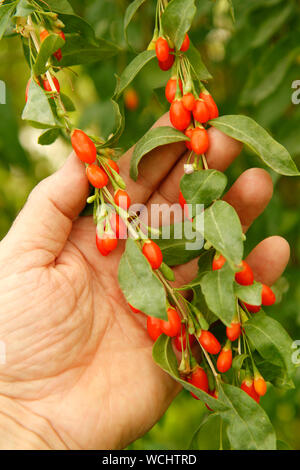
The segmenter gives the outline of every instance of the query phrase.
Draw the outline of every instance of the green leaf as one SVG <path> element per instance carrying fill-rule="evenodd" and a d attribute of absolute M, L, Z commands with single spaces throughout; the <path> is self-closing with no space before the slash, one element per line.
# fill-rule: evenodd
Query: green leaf
<path fill-rule="evenodd" d="M 146 0 L 133 0 L 128 6 L 125 13 L 124 20 L 124 34 L 127 41 L 127 30 L 130 23 L 135 14 L 140 7 L 145 1 Z"/>
<path fill-rule="evenodd" d="M 285 442 L 281 440 L 277 440 L 277 450 L 284 451 L 288 451 L 293 449 Z"/>
<path fill-rule="evenodd" d="M 177 50 L 180 50 L 181 47 L 186 34 L 191 27 L 192 22 L 196 12 L 195 0 L 173 0 L 169 2 L 161 18 L 163 30 L 166 35 L 172 40 Z"/>
<path fill-rule="evenodd" d="M 214 127 L 226 134 L 248 145 L 261 159 L 264 163 L 278 173 L 283 175 L 292 176 L 299 175 L 299 172 L 288 151 L 280 144 L 273 139 L 270 134 L 252 119 L 246 116 L 238 115 L 226 115 L 208 122 Z"/>
<path fill-rule="evenodd" d="M 4 34 L 15 9 L 16 5 L 16 2 L 14 2 L 9 4 L 0 6 L 0 40 L 2 39 L 3 35 Z"/>
<path fill-rule="evenodd" d="M 156 53 L 155 50 L 148 51 L 148 50 L 141 53 L 133 59 L 131 63 L 126 67 L 117 83 L 116 89 L 114 94 L 116 99 L 118 99 L 125 89 L 133 80 L 136 76 L 146 64 L 156 57 Z"/>
<path fill-rule="evenodd" d="M 181 379 L 178 370 L 177 360 L 173 350 L 172 345 L 171 338 L 163 334 L 162 334 L 155 343 L 153 349 L 153 358 L 156 363 L 167 373 L 176 381 L 182 385 L 187 390 L 194 393 L 202 402 L 207 403 L 210 407 L 216 411 L 228 409 L 228 404 L 224 405 L 223 400 L 213 398 L 208 394 L 197 388 L 185 381 Z"/>
<path fill-rule="evenodd" d="M 129 238 L 126 243 L 126 248 L 120 262 L 118 276 L 120 286 L 128 303 L 129 303 L 146 314 L 158 318 L 167 319 L 166 306 L 166 294 L 163 286 L 153 272 L 149 263 L 142 253 L 136 242 Z"/>
<path fill-rule="evenodd" d="M 16 11 L 14 15 L 16 17 L 25 17 L 33 13 L 35 10 L 34 6 L 27 0 L 20 0 L 18 4 L 17 5 Z"/>
<path fill-rule="evenodd" d="M 41 145 L 50 145 L 55 142 L 58 137 L 60 133 L 60 130 L 57 128 L 53 128 L 55 129 L 50 129 L 41 134 L 38 140 L 38 143 Z"/>
<path fill-rule="evenodd" d="M 36 0 L 38 4 L 43 7 L 44 10 L 47 10 L 59 13 L 64 13 L 69 14 L 73 13 L 73 10 L 71 6 L 67 0 Z"/>
<path fill-rule="evenodd" d="M 164 262 L 171 266 L 175 266 L 183 264 L 198 257 L 203 244 L 203 239 L 202 235 L 194 230 L 193 225 L 190 221 L 186 220 L 182 223 L 171 224 L 169 227 L 164 227 L 164 235 L 167 228 L 170 232 L 162 238 L 155 240 L 160 247 L 163 254 Z"/>
<path fill-rule="evenodd" d="M 210 272 L 204 275 L 200 281 L 200 285 L 208 307 L 226 326 L 230 326 L 231 323 L 236 311 L 236 301 L 233 288 L 234 278 L 234 273 L 231 269 L 227 262 L 222 269 Z"/>
<path fill-rule="evenodd" d="M 63 93 L 60 92 L 60 97 L 67 112 L 74 112 L 76 109 L 74 104 L 70 97 L 69 97 Z"/>
<path fill-rule="evenodd" d="M 41 87 L 36 83 L 34 79 L 31 79 L 28 94 L 28 100 L 22 114 L 22 119 L 30 122 L 37 127 L 44 128 L 57 127 L 57 124 L 47 97 Z"/>
<path fill-rule="evenodd" d="M 211 204 L 215 200 L 221 198 L 227 184 L 227 177 L 222 173 L 216 170 L 210 169 L 212 170 L 204 170 L 196 171 L 189 175 L 185 174 L 181 180 L 180 184 L 180 188 L 187 204 L 192 204 L 192 215 L 196 215 L 195 205 L 200 204 L 207 205 Z"/>
<path fill-rule="evenodd" d="M 62 49 L 62 59 L 59 63 L 59 67 L 67 67 L 76 65 L 89 64 L 94 62 L 103 61 L 116 55 L 120 50 L 116 45 L 103 39 L 99 39 L 95 40 L 95 43 L 89 42 L 83 37 L 75 35 L 71 36 L 67 35 L 65 44 Z"/>
<path fill-rule="evenodd" d="M 212 206 L 204 211 L 204 238 L 231 263 L 236 265 L 240 265 L 243 255 L 243 237 L 241 224 L 238 216 L 233 207 L 224 201 L 216 201 Z"/>
<path fill-rule="evenodd" d="M 189 447 L 189 450 L 220 450 L 221 447 L 224 450 L 230 450 L 229 442 L 226 434 L 223 429 L 221 430 L 222 423 L 222 419 L 218 413 L 214 413 L 204 417 L 198 429 L 192 439 L 192 441 Z M 222 447 L 220 444 L 220 436 L 224 436 L 223 437 Z"/>
<path fill-rule="evenodd" d="M 292 340 L 279 322 L 261 312 L 253 316 L 244 324 L 245 332 L 251 343 L 260 354 L 264 358 L 271 363 L 280 367 L 284 367 L 289 375 L 290 376 L 294 373 L 295 367 L 292 361 Z"/>
<path fill-rule="evenodd" d="M 232 448 L 235 450 L 272 450 L 276 449 L 276 438 L 274 430 L 270 421 L 264 410 L 250 397 L 241 389 L 228 384 L 222 384 L 219 388 L 219 398 L 227 404 L 229 409 L 220 413 L 221 417 L 227 425 L 227 435 Z"/>
<path fill-rule="evenodd" d="M 102 145 L 96 147 L 100 148 L 104 148 L 113 147 L 118 141 L 124 130 L 125 124 L 123 109 L 121 109 L 118 103 L 112 99 L 110 101 L 112 105 L 114 111 L 115 117 L 115 127 L 114 131 L 111 137 Z"/>
<path fill-rule="evenodd" d="M 247 286 L 243 286 L 236 283 L 235 284 L 234 288 L 235 292 L 235 294 L 239 299 L 248 304 L 257 306 L 261 305 L 262 285 L 263 284 L 253 281 L 255 282 L 251 285 Z"/>
<path fill-rule="evenodd" d="M 33 68 L 35 76 L 39 76 L 46 72 L 47 68 L 47 63 L 52 54 L 55 52 L 65 44 L 65 41 L 57 34 L 51 34 L 45 38 L 41 45 L 41 47 L 37 57 Z"/>
<path fill-rule="evenodd" d="M 132 179 L 136 181 L 138 176 L 138 165 L 143 157 L 148 153 L 155 148 L 172 143 L 176 142 L 185 141 L 186 137 L 183 133 L 171 127 L 164 126 L 150 129 L 137 143 L 134 149 L 131 161 L 130 171 L 130 175 Z"/>
<path fill-rule="evenodd" d="M 194 78 L 199 81 L 203 80 L 207 80 L 212 78 L 211 74 L 210 74 L 202 60 L 201 54 L 200 53 L 196 47 L 190 41 L 190 46 L 188 50 L 185 54 L 189 61 L 191 65 Z"/>
<path fill-rule="evenodd" d="M 243 354 L 237 355 L 234 358 L 232 363 L 232 367 L 235 372 L 238 372 L 242 367 L 245 360 L 246 359 L 249 357 L 248 354 L 244 353 Z"/>

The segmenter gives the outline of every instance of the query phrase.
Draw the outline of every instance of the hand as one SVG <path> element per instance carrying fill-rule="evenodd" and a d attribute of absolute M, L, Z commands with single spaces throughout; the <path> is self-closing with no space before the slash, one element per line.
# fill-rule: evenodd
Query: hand
<path fill-rule="evenodd" d="M 117 275 L 118 264 L 124 248 L 124 242 L 119 243 L 118 249 L 106 259 L 100 256 L 95 245 L 95 227 L 90 217 L 76 218 L 84 206 L 89 191 L 84 165 L 72 154 L 62 169 L 42 182 L 35 188 L 5 239 L 0 243 L 0 292 L 1 298 L 0 339 L 6 343 L 7 364 L 0 366 L 0 447 L 5 448 L 56 448 L 109 449 L 122 448 L 145 433 L 162 415 L 180 389 L 169 377 L 154 364 L 151 354 L 152 345 L 145 328 L 145 318 L 131 312 L 118 286 Z M 153 151 L 141 162 L 139 179 L 136 183 L 128 177 L 131 150 L 120 159 L 121 174 L 126 181 L 132 201 L 146 204 L 178 202 L 179 184 L 186 156 L 184 143 L 176 143 Z M 243 172 L 224 198 L 237 209 L 245 232 L 266 206 L 272 196 L 272 183 L 269 174 L 260 168 Z M 281 237 L 270 237 L 259 244 L 247 258 L 254 271 L 256 279 L 270 285 L 281 275 L 289 258 L 289 245 Z M 240 153 L 241 145 L 212 127 L 209 131 L 212 145 L 206 157 L 210 167 L 224 171 Z M 175 269 L 177 283 L 187 283 L 196 273 L 196 261 Z M 168 119 L 165 115 L 156 125 L 168 125 Z"/>

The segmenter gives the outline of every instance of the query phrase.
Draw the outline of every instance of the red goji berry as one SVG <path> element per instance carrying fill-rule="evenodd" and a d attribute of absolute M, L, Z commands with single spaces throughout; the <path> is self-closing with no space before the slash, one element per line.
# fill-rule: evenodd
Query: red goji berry
<path fill-rule="evenodd" d="M 112 251 L 116 249 L 118 241 L 117 240 L 114 236 L 113 234 L 106 233 L 102 233 L 101 237 L 96 234 L 96 245 L 100 253 L 104 256 L 105 256 L 109 255 Z"/>
<path fill-rule="evenodd" d="M 189 128 L 185 131 L 185 135 L 190 139 L 191 139 L 192 134 L 194 129 L 193 128 Z M 191 144 L 190 140 L 189 141 L 185 141 L 186 147 L 189 149 L 187 150 L 192 150 Z"/>
<path fill-rule="evenodd" d="M 90 164 L 87 168 L 86 171 L 88 179 L 90 183 L 90 184 L 96 188 L 101 188 L 105 187 L 108 183 L 108 177 L 106 173 L 98 166 L 94 164 Z"/>
<path fill-rule="evenodd" d="M 179 203 L 183 210 L 184 208 L 185 204 L 186 206 L 186 201 L 184 197 L 183 196 L 182 192 L 180 190 L 179 195 Z"/>
<path fill-rule="evenodd" d="M 233 321 L 229 327 L 226 327 L 226 334 L 228 339 L 233 342 L 234 341 L 239 338 L 239 337 L 241 334 L 241 326 L 239 322 L 237 321 Z"/>
<path fill-rule="evenodd" d="M 243 303 L 249 312 L 253 313 L 257 313 L 261 310 L 261 306 L 256 306 L 248 304 L 245 302 L 243 302 Z"/>
<path fill-rule="evenodd" d="M 168 71 L 173 65 L 175 60 L 175 56 L 174 55 L 170 53 L 167 60 L 163 62 L 161 61 L 158 62 L 159 66 L 162 71 Z M 170 49 L 170 52 L 174 52 L 174 49 Z"/>
<path fill-rule="evenodd" d="M 53 91 L 50 83 L 48 79 L 44 79 L 46 80 L 43 80 L 43 85 L 44 89 L 48 92 L 52 92 Z M 58 94 L 60 91 L 60 86 L 59 82 L 57 78 L 53 76 L 52 79 L 53 82 L 55 86 L 55 88 Z"/>
<path fill-rule="evenodd" d="M 231 367 L 232 363 L 232 352 L 230 342 L 229 340 L 228 342 L 225 346 L 221 351 L 218 357 L 217 362 L 217 368 L 219 372 L 224 373 L 228 371 Z"/>
<path fill-rule="evenodd" d="M 202 99 L 203 99 L 207 106 L 209 110 L 209 119 L 214 119 L 218 117 L 219 115 L 218 107 L 217 106 L 213 98 L 210 93 L 206 92 L 201 92 L 199 96 L 201 100 Z"/>
<path fill-rule="evenodd" d="M 263 396 L 266 394 L 267 388 L 266 382 L 262 376 L 259 375 L 254 378 L 254 388 L 256 392 L 259 396 Z"/>
<path fill-rule="evenodd" d="M 181 327 L 181 319 L 176 309 L 170 307 L 167 311 L 168 321 L 162 320 L 161 324 L 161 328 L 164 334 L 165 334 L 170 337 L 174 337 L 178 335 L 180 333 Z"/>
<path fill-rule="evenodd" d="M 167 100 L 168 100 L 171 104 L 175 98 L 176 93 L 177 89 L 177 78 L 175 77 L 173 77 L 168 80 L 165 90 L 165 95 Z M 178 81 L 178 82 L 181 92 L 183 91 L 182 82 L 180 78 Z"/>
<path fill-rule="evenodd" d="M 213 261 L 212 265 L 212 269 L 213 271 L 218 270 L 222 268 L 226 262 L 226 258 L 223 255 L 219 254 L 220 255 L 215 255 Z"/>
<path fill-rule="evenodd" d="M 198 127 L 193 130 L 193 132 L 191 138 L 191 145 L 192 149 L 195 153 L 200 155 L 205 153 L 208 151 L 209 145 L 209 139 L 207 131 L 203 128 Z"/>
<path fill-rule="evenodd" d="M 139 104 L 139 97 L 135 89 L 131 88 L 130 88 L 124 92 L 124 103 L 126 108 L 131 111 L 135 111 L 138 108 Z"/>
<path fill-rule="evenodd" d="M 206 104 L 203 99 L 199 99 L 194 102 L 193 110 L 192 108 L 194 118 L 197 122 L 204 123 L 206 123 L 210 118 L 209 110 Z"/>
<path fill-rule="evenodd" d="M 113 160 L 111 159 L 107 159 L 106 161 L 106 165 L 115 171 L 119 174 L 119 167 L 117 163 Z M 108 169 L 109 173 L 112 174 L 112 170 L 111 172 L 109 168 Z"/>
<path fill-rule="evenodd" d="M 147 319 L 147 327 L 148 333 L 150 337 L 153 341 L 156 341 L 161 334 L 163 333 L 161 327 L 161 320 L 155 317 L 148 316 Z"/>
<path fill-rule="evenodd" d="M 182 102 L 185 108 L 189 111 L 193 111 L 195 104 L 196 101 L 194 95 L 191 93 L 185 93 L 182 98 Z M 201 122 L 200 120 L 199 122 Z"/>
<path fill-rule="evenodd" d="M 241 385 L 241 389 L 245 392 L 258 403 L 259 403 L 260 399 L 260 397 L 255 390 L 254 386 L 254 382 L 252 378 L 247 377 L 247 378 L 244 379 Z"/>
<path fill-rule="evenodd" d="M 251 268 L 247 262 L 243 261 L 242 260 L 241 266 L 241 270 L 235 274 L 235 279 L 237 283 L 247 286 L 248 285 L 252 285 L 254 280 L 254 276 Z"/>
<path fill-rule="evenodd" d="M 181 100 L 174 100 L 171 105 L 170 110 L 170 120 L 173 126 L 177 129 L 181 131 L 183 131 L 187 129 L 191 122 L 191 112 L 186 109 L 183 104 Z"/>
<path fill-rule="evenodd" d="M 141 310 L 137 309 L 134 307 L 129 303 L 128 304 L 133 313 L 137 314 L 141 313 L 139 314 L 143 314 L 143 312 Z"/>
<path fill-rule="evenodd" d="M 154 270 L 158 269 L 161 265 L 163 260 L 163 256 L 160 248 L 156 243 L 151 240 L 149 240 L 145 242 L 143 246 L 142 251 L 145 257 L 146 257 L 152 268 Z"/>
<path fill-rule="evenodd" d="M 165 62 L 168 60 L 170 49 L 168 42 L 165 38 L 161 37 L 160 36 L 157 40 L 155 45 L 156 55 L 159 62 Z"/>
<path fill-rule="evenodd" d="M 97 151 L 94 143 L 83 131 L 79 129 L 75 129 L 71 136 L 71 140 L 72 146 L 76 154 L 80 160 L 86 163 L 91 164 L 95 162 L 97 155 Z"/>
<path fill-rule="evenodd" d="M 110 224 L 112 229 L 116 235 L 117 239 L 127 239 L 127 228 L 125 223 L 123 220 L 118 214 L 114 213 L 113 213 L 110 219 Z"/>
<path fill-rule="evenodd" d="M 131 200 L 129 195 L 128 194 L 125 190 L 118 189 L 115 194 L 114 196 L 114 200 L 115 204 L 125 210 L 128 210 L 131 204 Z"/>
<path fill-rule="evenodd" d="M 273 305 L 275 303 L 276 299 L 276 297 L 274 293 L 270 287 L 264 284 L 262 284 L 262 305 L 267 306 Z"/>
<path fill-rule="evenodd" d="M 214 335 L 210 332 L 206 330 L 201 330 L 201 333 L 199 337 L 199 341 L 201 345 L 205 350 L 211 354 L 217 354 L 221 351 L 221 346 L 219 342 Z"/>
<path fill-rule="evenodd" d="M 187 379 L 188 383 L 189 383 L 201 390 L 207 393 L 209 388 L 208 383 L 208 378 L 206 373 L 202 367 L 198 366 L 197 366 L 195 370 L 192 372 L 191 376 Z M 192 392 L 190 392 L 193 397 L 198 400 L 200 399 Z"/>
<path fill-rule="evenodd" d="M 190 44 L 190 40 L 188 34 L 186 33 L 184 40 L 180 49 L 180 51 L 185 52 L 189 49 Z"/>

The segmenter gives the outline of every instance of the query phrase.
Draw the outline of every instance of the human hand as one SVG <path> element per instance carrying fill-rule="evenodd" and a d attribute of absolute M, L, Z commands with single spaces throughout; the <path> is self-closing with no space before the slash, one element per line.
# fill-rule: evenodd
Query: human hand
<path fill-rule="evenodd" d="M 89 191 L 84 165 L 72 154 L 64 167 L 36 187 L 7 235 L 0 245 L 0 293 L 1 297 L 0 338 L 6 345 L 6 364 L 0 366 L 0 448 L 109 449 L 122 448 L 145 433 L 160 418 L 180 389 L 152 360 L 152 343 L 146 331 L 144 318 L 131 312 L 119 288 L 117 277 L 118 266 L 124 247 L 123 241 L 107 259 L 100 256 L 95 245 L 95 227 L 90 217 L 76 218 L 84 206 Z M 179 184 L 186 156 L 184 143 L 175 143 L 153 151 L 140 163 L 140 175 L 137 183 L 129 179 L 130 151 L 121 158 L 119 165 L 133 203 L 156 204 L 172 204 L 178 201 Z M 238 211 L 245 232 L 266 206 L 272 195 L 272 183 L 269 174 L 261 169 L 250 169 L 241 175 L 224 198 Z M 270 237 L 259 244 L 247 258 L 257 280 L 272 285 L 284 270 L 289 258 L 289 245 L 281 237 Z M 210 167 L 223 171 L 235 160 L 242 146 L 212 127 L 209 131 L 211 146 L 206 158 Z M 177 284 L 186 284 L 196 273 L 196 260 L 175 269 Z M 168 125 L 168 119 L 165 115 L 157 125 Z"/>

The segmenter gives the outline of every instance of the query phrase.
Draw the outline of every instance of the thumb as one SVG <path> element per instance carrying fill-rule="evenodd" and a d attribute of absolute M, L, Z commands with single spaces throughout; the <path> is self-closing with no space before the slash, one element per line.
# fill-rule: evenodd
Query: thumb
<path fill-rule="evenodd" d="M 39 265 L 45 265 L 53 262 L 62 250 L 67 240 L 72 228 L 72 222 L 79 214 L 85 205 L 89 189 L 88 181 L 86 177 L 84 164 L 72 153 L 62 168 L 54 174 L 44 180 L 35 187 L 29 197 L 24 207 L 18 216 L 6 238 L 2 243 L 14 244 L 14 249 L 18 252 L 22 252 L 39 251 L 41 255 L 34 259 L 34 263 L 38 262 Z"/>

